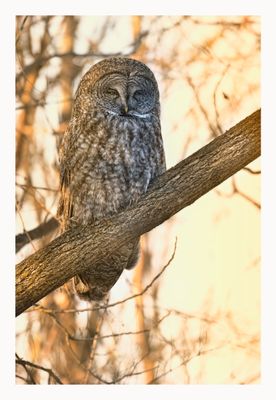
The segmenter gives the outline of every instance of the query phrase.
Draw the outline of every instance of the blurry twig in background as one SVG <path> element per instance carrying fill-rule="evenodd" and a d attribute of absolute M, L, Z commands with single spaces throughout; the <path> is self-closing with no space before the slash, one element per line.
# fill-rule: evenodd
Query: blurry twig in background
<path fill-rule="evenodd" d="M 52 383 L 50 382 L 50 378 L 53 378 L 57 383 L 62 384 L 61 380 L 59 378 L 50 368 L 46 368 L 44 367 L 25 360 L 24 360 L 17 355 L 16 356 L 16 362 L 18 365 L 22 365 L 24 368 L 24 369 L 28 371 L 28 374 L 31 380 L 31 383 L 35 384 L 35 382 L 32 377 L 30 370 L 27 367 L 39 369 L 48 373 L 49 375 L 49 379 L 48 383 Z"/>

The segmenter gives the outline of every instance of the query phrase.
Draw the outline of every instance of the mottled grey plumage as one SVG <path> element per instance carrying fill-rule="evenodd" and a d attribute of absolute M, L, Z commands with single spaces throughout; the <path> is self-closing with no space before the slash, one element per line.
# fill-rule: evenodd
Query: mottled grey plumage
<path fill-rule="evenodd" d="M 136 60 L 117 57 L 103 60 L 92 67 L 82 78 L 76 94 L 71 118 L 60 148 L 61 197 L 58 212 L 64 231 L 74 224 L 85 224 L 111 216 L 137 200 L 147 189 L 152 180 L 165 171 L 165 162 L 160 125 L 160 112 L 158 87 L 154 75 L 147 66 Z M 116 282 L 124 268 L 132 268 L 138 260 L 139 238 L 121 248 L 97 268 L 88 265 L 87 270 L 74 278 L 75 289 L 82 298 L 93 300 L 101 300 Z"/>

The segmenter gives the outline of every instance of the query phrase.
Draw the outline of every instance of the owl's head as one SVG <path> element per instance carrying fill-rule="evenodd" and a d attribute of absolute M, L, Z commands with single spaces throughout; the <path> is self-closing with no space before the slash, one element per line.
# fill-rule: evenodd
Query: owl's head
<path fill-rule="evenodd" d="M 110 114 L 116 115 L 125 118 L 146 118 L 153 115 L 159 118 L 159 93 L 157 83 L 153 73 L 146 65 L 136 60 L 122 57 L 113 57 L 104 60 L 94 65 L 84 76 L 81 80 L 76 96 L 76 101 L 79 97 L 86 100 L 85 104 L 86 112 L 89 112 L 89 107 L 94 110 L 102 110 Z"/>

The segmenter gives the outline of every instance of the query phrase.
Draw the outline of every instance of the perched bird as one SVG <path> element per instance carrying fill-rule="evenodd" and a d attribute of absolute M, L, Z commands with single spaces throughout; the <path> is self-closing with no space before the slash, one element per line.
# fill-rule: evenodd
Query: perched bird
<path fill-rule="evenodd" d="M 91 67 L 81 80 L 75 98 L 71 118 L 59 149 L 61 193 L 57 216 L 61 219 L 62 230 L 66 230 L 75 224 L 92 224 L 121 211 L 128 206 L 138 201 L 141 195 L 147 191 L 149 185 L 154 179 L 165 171 L 165 159 L 160 124 L 160 109 L 158 85 L 152 71 L 143 63 L 133 59 L 118 57 L 105 59 Z M 136 265 L 139 252 L 139 238 L 122 247 L 98 265 L 87 265 L 87 269 L 73 278 L 76 291 L 82 299 L 99 301 L 103 299 L 118 279 L 124 269 L 129 269 Z"/>

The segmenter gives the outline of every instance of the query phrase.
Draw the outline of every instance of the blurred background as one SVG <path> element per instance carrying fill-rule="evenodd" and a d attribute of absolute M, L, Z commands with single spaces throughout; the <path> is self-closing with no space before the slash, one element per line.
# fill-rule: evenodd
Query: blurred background
<path fill-rule="evenodd" d="M 111 291 L 109 302 L 119 304 L 98 310 L 94 304 L 79 300 L 64 287 L 54 291 L 16 319 L 16 384 L 25 384 L 256 384 L 260 381 L 260 163 L 256 161 L 143 237 L 141 258 L 135 269 L 124 273 Z M 260 107 L 260 18 L 253 16 L 219 17 L 171 16 L 18 16 L 16 36 L 17 69 L 16 74 L 16 208 L 17 234 L 25 233 L 26 242 L 18 241 L 17 261 L 21 260 L 45 245 L 58 234 L 55 216 L 59 193 L 59 171 L 57 150 L 70 117 L 73 97 L 81 77 L 96 62 L 113 55 L 128 56 L 142 61 L 152 69 L 158 81 L 161 97 L 161 123 L 168 169 L 201 147 Z M 165 265 L 164 273 L 157 276 Z"/>

